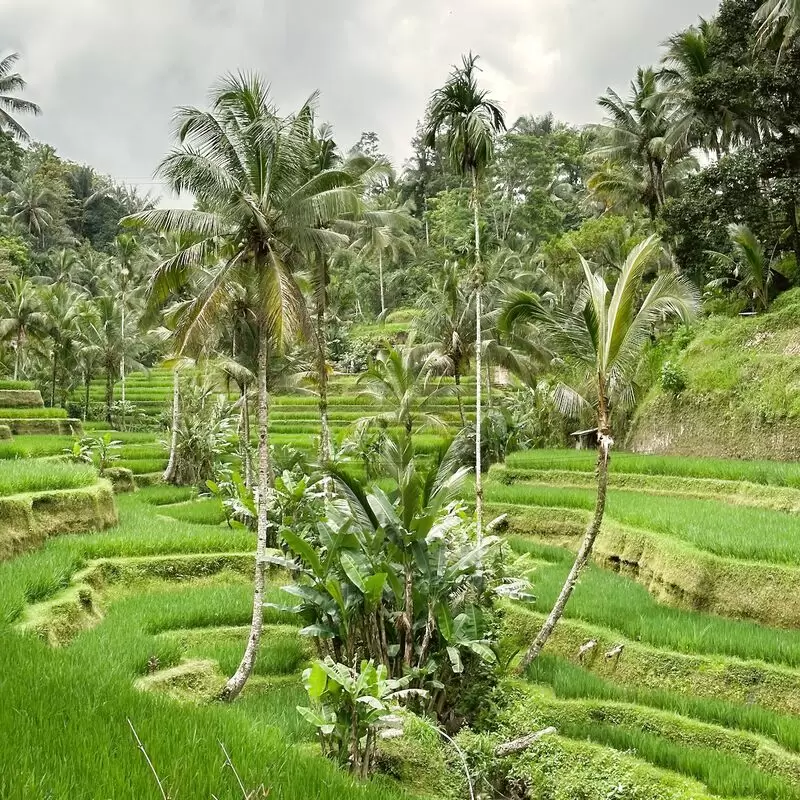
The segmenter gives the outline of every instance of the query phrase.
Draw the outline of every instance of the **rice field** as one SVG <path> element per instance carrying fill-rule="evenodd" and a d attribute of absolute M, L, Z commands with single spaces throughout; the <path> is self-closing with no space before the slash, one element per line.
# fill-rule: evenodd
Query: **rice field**
<path fill-rule="evenodd" d="M 172 797 L 242 797 L 231 773 L 221 768 L 223 741 L 248 788 L 263 784 L 273 798 L 419 798 L 387 775 L 359 784 L 319 755 L 311 732 L 294 710 L 306 700 L 298 677 L 310 654 L 288 615 L 267 609 L 267 628 L 252 687 L 233 707 L 204 702 L 238 663 L 246 637 L 253 592 L 242 559 L 251 558 L 255 543 L 251 532 L 228 527 L 218 499 L 198 497 L 195 489 L 156 485 L 116 497 L 121 524 L 106 532 L 53 538 L 39 550 L 0 564 L 0 665 L 4 702 L 0 704 L 0 737 L 16 742 L 14 748 L 0 748 L 0 798 L 155 798 L 157 789 L 126 724 L 130 718 Z M 785 629 L 665 604 L 634 578 L 593 565 L 584 572 L 566 610 L 562 630 L 522 678 L 506 677 L 508 702 L 499 715 L 506 736 L 555 725 L 559 734 L 531 759 L 554 758 L 598 774 L 618 757 L 679 780 L 671 799 L 800 798 L 800 629 Z M 608 519 L 740 564 L 800 566 L 800 514 L 740 505 L 727 498 L 701 499 L 611 488 L 608 500 Z M 489 505 L 552 510 L 554 519 L 593 507 L 592 489 L 547 483 L 542 471 L 593 472 L 594 455 L 575 451 L 538 451 L 511 454 L 504 469 L 537 471 L 505 484 L 502 465 L 485 482 Z M 727 481 L 800 488 L 800 465 L 615 454 L 611 462 L 614 473 Z M 518 639 L 549 610 L 571 565 L 572 553 L 515 527 L 505 541 L 507 557 L 529 554 L 536 601 L 525 610 L 509 604 L 503 618 L 510 652 L 526 643 Z M 42 619 L 72 591 L 75 574 L 104 558 L 113 562 L 126 577 L 97 591 L 104 618 L 98 625 L 73 631 L 58 650 L 17 628 Z M 0 496 L 16 487 L 95 479 L 95 469 L 48 459 L 73 443 L 70 437 L 20 436 L 0 443 Z M 314 452 L 319 438 L 315 396 L 273 397 L 271 442 Z M 152 431 L 111 434 L 123 443 L 120 464 L 140 474 L 162 471 L 167 455 L 155 426 Z M 355 376 L 334 376 L 330 418 L 338 442 L 369 409 L 358 397 Z M 170 373 L 155 370 L 129 378 L 127 396 L 165 414 L 171 391 Z M 450 426 L 446 433 L 422 431 L 414 436 L 418 453 L 434 453 L 458 427 L 456 398 L 447 398 L 438 409 Z M 606 645 L 626 643 L 618 662 L 578 658 L 578 645 L 593 636 Z M 616 797 L 649 798 L 648 787 L 622 781 Z M 186 668 L 187 679 L 159 688 L 159 675 Z M 277 578 L 269 590 L 269 600 L 281 600 Z M 93 423 L 86 429 L 101 436 L 106 424 Z M 694 780 L 703 792 L 685 789 Z"/>
<path fill-rule="evenodd" d="M 97 470 L 90 465 L 75 465 L 62 463 L 57 461 L 28 459 L 6 460 L 0 461 L 0 497 L 51 490 L 74 489 L 93 485 L 97 480 Z"/>

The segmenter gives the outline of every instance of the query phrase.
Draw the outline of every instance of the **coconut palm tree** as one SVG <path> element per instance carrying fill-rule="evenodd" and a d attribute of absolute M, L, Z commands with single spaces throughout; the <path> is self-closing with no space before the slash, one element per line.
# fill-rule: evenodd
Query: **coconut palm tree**
<path fill-rule="evenodd" d="M 413 433 L 416 422 L 421 419 L 424 425 L 442 428 L 446 426 L 439 417 L 427 409 L 442 397 L 452 394 L 452 387 L 436 383 L 434 379 L 449 367 L 448 359 L 430 346 L 416 346 L 408 345 L 402 348 L 380 351 L 370 364 L 367 370 L 358 380 L 362 397 L 378 405 L 375 413 L 365 416 L 355 424 L 358 429 L 377 423 L 402 426 L 408 438 Z"/>
<path fill-rule="evenodd" d="M 758 25 L 757 40 L 760 47 L 766 47 L 777 35 L 781 34 L 781 43 L 778 58 L 780 62 L 786 49 L 792 42 L 800 31 L 800 0 L 767 0 L 757 10 L 754 21 Z"/>
<path fill-rule="evenodd" d="M 148 209 L 134 218 L 158 231 L 191 234 L 195 240 L 155 270 L 150 293 L 155 302 L 167 301 L 172 292 L 184 285 L 187 273 L 200 273 L 200 287 L 176 331 L 176 349 L 179 353 L 211 333 L 235 285 L 253 284 L 259 358 L 257 366 L 259 455 L 257 548 L 251 630 L 241 664 L 222 692 L 222 697 L 231 701 L 240 693 L 254 665 L 262 630 L 267 545 L 275 532 L 268 519 L 272 480 L 268 430 L 269 398 L 267 380 L 270 354 L 279 351 L 287 340 L 307 327 L 305 301 L 293 275 L 295 270 L 307 264 L 308 254 L 347 244 L 347 238 L 326 227 L 332 219 L 358 212 L 359 200 L 352 175 L 338 169 L 325 170 L 309 177 L 312 154 L 313 98 L 294 115 L 281 117 L 270 99 L 266 83 L 258 75 L 241 73 L 224 77 L 211 93 L 211 109 L 180 108 L 176 116 L 177 146 L 160 164 L 159 173 L 176 193 L 190 192 L 196 200 L 195 209 Z M 213 267 L 204 269 L 213 254 Z"/>
<path fill-rule="evenodd" d="M 568 311 L 548 311 L 534 294 L 518 293 L 511 298 L 502 318 L 503 326 L 507 329 L 524 319 L 533 322 L 544 341 L 584 378 L 578 387 L 562 387 L 558 394 L 567 410 L 574 412 L 578 408 L 592 410 L 598 430 L 597 491 L 594 513 L 587 527 L 576 558 L 551 612 L 520 663 L 520 671 L 524 670 L 540 653 L 563 613 L 581 572 L 589 560 L 604 515 L 607 487 L 609 458 L 614 441 L 611 426 L 611 405 L 613 398 L 629 391 L 634 370 L 653 325 L 671 316 L 687 321 L 699 303 L 696 290 L 673 270 L 662 272 L 639 305 L 637 301 L 646 269 L 661 251 L 660 240 L 652 236 L 634 248 L 622 266 L 612 292 L 601 275 L 582 258 L 585 281 L 579 304 Z"/>
<path fill-rule="evenodd" d="M 481 291 L 483 280 L 480 239 L 480 189 L 486 169 L 494 157 L 494 136 L 505 128 L 503 110 L 489 96 L 487 91 L 479 88 L 477 80 L 477 57 L 471 53 L 463 58 L 461 67 L 455 67 L 444 86 L 434 92 L 429 103 L 425 142 L 428 147 L 435 148 L 438 139 L 443 135 L 450 163 L 459 173 L 471 181 L 473 213 L 475 256 L 476 310 L 476 477 L 475 485 L 476 501 L 477 535 L 480 543 L 482 533 L 482 516 L 483 496 L 481 470 L 481 392 L 482 378 L 481 359 L 482 339 L 481 324 L 482 320 Z"/>
<path fill-rule="evenodd" d="M 19 380 L 24 370 L 24 347 L 29 337 L 43 332 L 46 317 L 41 309 L 41 298 L 33 281 L 14 274 L 0 290 L 0 338 L 12 337 L 15 352 L 13 380 Z"/>
<path fill-rule="evenodd" d="M 44 247 L 45 235 L 53 224 L 54 220 L 52 210 L 57 198 L 53 191 L 30 174 L 25 174 L 16 181 L 8 183 L 5 199 L 6 212 L 13 223 L 33 237 Z"/>
<path fill-rule="evenodd" d="M 660 83 L 659 74 L 652 68 L 639 68 L 631 87 L 629 99 L 624 100 L 611 88 L 597 102 L 608 113 L 607 122 L 598 129 L 606 141 L 591 154 L 605 159 L 606 165 L 589 179 L 589 188 L 604 198 L 619 202 L 620 197 L 631 196 L 626 190 L 639 195 L 652 219 L 656 218 L 672 189 L 671 182 L 696 165 L 690 154 L 689 126 L 686 117 L 681 115 Z"/>
<path fill-rule="evenodd" d="M 12 71 L 20 56 L 17 52 L 0 59 L 0 131 L 6 131 L 14 138 L 23 141 L 28 141 L 29 135 L 16 120 L 13 115 L 22 113 L 31 114 L 35 116 L 41 113 L 39 106 L 32 102 L 24 100 L 14 96 L 15 93 L 25 88 L 26 82 L 19 73 Z"/>

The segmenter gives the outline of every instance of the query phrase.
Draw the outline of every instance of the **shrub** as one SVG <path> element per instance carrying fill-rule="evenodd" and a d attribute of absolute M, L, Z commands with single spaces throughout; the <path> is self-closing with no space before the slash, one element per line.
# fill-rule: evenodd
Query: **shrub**
<path fill-rule="evenodd" d="M 686 380 L 684 371 L 672 362 L 668 360 L 662 366 L 660 379 L 662 388 L 676 398 L 686 387 Z"/>

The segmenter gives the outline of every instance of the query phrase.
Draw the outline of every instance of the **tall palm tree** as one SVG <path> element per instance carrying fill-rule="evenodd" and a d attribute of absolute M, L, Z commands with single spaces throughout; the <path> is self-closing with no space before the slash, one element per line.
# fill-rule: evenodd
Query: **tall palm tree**
<path fill-rule="evenodd" d="M 635 248 L 621 266 L 613 291 L 609 290 L 603 276 L 582 259 L 585 283 L 579 304 L 568 311 L 548 311 L 535 295 L 519 293 L 511 298 L 503 316 L 503 325 L 507 328 L 522 320 L 533 321 L 545 342 L 584 378 L 578 389 L 562 387 L 559 395 L 572 412 L 578 407 L 590 409 L 595 416 L 598 431 L 597 492 L 594 514 L 587 527 L 576 558 L 551 612 L 521 661 L 520 672 L 538 656 L 562 615 L 580 574 L 589 559 L 602 522 L 605 508 L 610 454 L 614 442 L 611 426 L 611 399 L 629 391 L 633 373 L 653 325 L 671 316 L 687 322 L 698 304 L 697 291 L 671 269 L 658 277 L 641 303 L 637 303 L 645 271 L 661 249 L 659 240 L 653 235 Z"/>
<path fill-rule="evenodd" d="M 25 88 L 26 82 L 18 72 L 13 72 L 14 67 L 20 56 L 17 52 L 0 59 L 0 131 L 6 131 L 13 137 L 24 142 L 29 139 L 29 135 L 16 120 L 13 115 L 24 113 L 37 115 L 41 113 L 39 106 L 32 102 L 15 97 L 14 94 Z"/>
<path fill-rule="evenodd" d="M 767 0 L 757 10 L 754 21 L 758 25 L 757 40 L 760 47 L 766 47 L 778 34 L 782 35 L 778 58 L 780 62 L 786 49 L 800 32 L 800 0 Z"/>
<path fill-rule="evenodd" d="M 611 88 L 597 102 L 608 114 L 607 122 L 598 129 L 605 137 L 605 142 L 592 153 L 606 160 L 607 164 L 589 179 L 589 187 L 602 197 L 614 199 L 622 194 L 622 188 L 640 185 L 639 194 L 652 219 L 656 218 L 671 190 L 670 181 L 695 164 L 691 158 L 688 120 L 679 113 L 660 83 L 659 74 L 652 68 L 639 68 L 631 87 L 629 99 L 624 100 Z"/>
<path fill-rule="evenodd" d="M 158 267 L 151 282 L 152 299 L 161 303 L 185 283 L 187 273 L 202 273 L 210 255 L 217 257 L 200 281 L 200 288 L 176 332 L 177 352 L 210 334 L 235 285 L 253 284 L 258 333 L 258 361 L 257 368 L 259 456 L 257 548 L 251 630 L 241 664 L 221 694 L 228 701 L 239 695 L 253 667 L 261 638 L 265 582 L 266 551 L 274 531 L 267 517 L 272 484 L 268 423 L 269 399 L 267 380 L 270 355 L 307 325 L 305 302 L 292 272 L 306 264 L 308 254 L 346 244 L 346 238 L 326 228 L 330 221 L 348 213 L 357 214 L 359 203 L 351 175 L 339 170 L 325 170 L 309 178 L 313 121 L 313 98 L 296 114 L 282 118 L 270 99 L 266 83 L 258 75 L 241 73 L 224 77 L 211 93 L 211 110 L 181 107 L 175 117 L 178 146 L 161 162 L 159 173 L 175 193 L 191 192 L 198 205 L 192 210 L 149 209 L 134 217 L 158 231 L 191 234 L 195 241 Z"/>
<path fill-rule="evenodd" d="M 384 256 L 388 254 L 390 264 L 396 263 L 404 256 L 413 256 L 414 252 L 413 241 L 408 232 L 413 224 L 413 219 L 403 207 L 395 209 L 364 211 L 357 226 L 351 247 L 358 253 L 360 258 L 369 260 L 376 259 L 378 263 L 379 289 L 382 316 L 387 312 L 384 273 Z"/>
<path fill-rule="evenodd" d="M 457 172 L 471 180 L 475 251 L 476 319 L 476 472 L 475 478 L 477 535 L 480 543 L 482 532 L 482 517 L 483 495 L 481 469 L 481 391 L 482 379 L 481 358 L 482 340 L 481 323 L 482 319 L 481 288 L 483 281 L 480 240 L 480 189 L 486 169 L 494 157 L 494 136 L 505 128 L 503 110 L 489 96 L 487 91 L 479 88 L 477 80 L 477 57 L 471 53 L 463 58 L 461 67 L 455 67 L 444 86 L 434 92 L 429 103 L 425 142 L 428 147 L 435 148 L 438 139 L 443 134 L 449 159 Z"/>
<path fill-rule="evenodd" d="M 22 376 L 24 369 L 24 359 L 23 350 L 28 337 L 42 332 L 46 319 L 41 309 L 41 299 L 36 286 L 28 279 L 16 275 L 11 277 L 0 289 L 0 338 L 13 337 L 13 344 L 15 352 L 13 377 L 16 381 Z"/>
<path fill-rule="evenodd" d="M 67 377 L 70 371 L 66 370 L 69 355 L 73 353 L 80 337 L 78 325 L 78 316 L 81 309 L 81 293 L 66 283 L 56 283 L 43 287 L 41 294 L 41 311 L 46 320 L 45 327 L 46 336 L 50 345 L 49 355 L 51 363 L 50 390 L 50 405 L 55 406 L 59 377 Z"/>

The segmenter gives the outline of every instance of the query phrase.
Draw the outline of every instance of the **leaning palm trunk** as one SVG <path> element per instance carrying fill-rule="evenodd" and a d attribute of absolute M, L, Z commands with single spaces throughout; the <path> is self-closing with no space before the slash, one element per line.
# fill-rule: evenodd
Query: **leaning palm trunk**
<path fill-rule="evenodd" d="M 476 277 L 476 417 L 475 440 L 475 483 L 476 505 L 476 531 L 477 541 L 480 546 L 482 538 L 482 524 L 483 500 L 481 450 L 482 404 L 482 293 L 483 284 L 480 249 L 479 211 L 479 203 L 476 170 L 472 170 L 474 225 Z"/>
<path fill-rule="evenodd" d="M 173 398 L 170 449 L 168 464 L 163 475 L 163 481 L 169 483 L 175 482 L 177 475 L 178 460 L 177 451 L 180 423 L 180 392 L 179 371 L 176 366 L 173 370 Z"/>
<path fill-rule="evenodd" d="M 258 512 L 257 533 L 257 544 L 254 577 L 254 595 L 251 628 L 245 652 L 236 673 L 229 679 L 221 694 L 221 699 L 232 702 L 241 692 L 253 669 L 259 648 L 263 624 L 263 616 L 267 550 L 269 529 L 268 514 L 269 499 L 272 483 L 272 471 L 270 459 L 268 426 L 269 400 L 267 389 L 268 342 L 266 328 L 262 322 L 259 341 L 258 366 L 258 412 L 259 446 Z"/>
<path fill-rule="evenodd" d="M 22 354 L 23 338 L 22 329 L 19 328 L 16 339 L 16 348 L 14 366 L 14 379 L 16 382 L 19 378 L 21 364 Z"/>
<path fill-rule="evenodd" d="M 609 427 L 607 407 L 607 400 L 603 397 L 600 402 L 598 433 L 597 492 L 594 512 L 585 532 L 579 551 L 553 608 L 536 637 L 519 664 L 518 671 L 522 674 L 532 662 L 537 658 L 564 612 L 567 603 L 577 583 L 579 576 L 589 560 L 602 523 L 606 501 L 610 451 L 613 444 Z"/>

